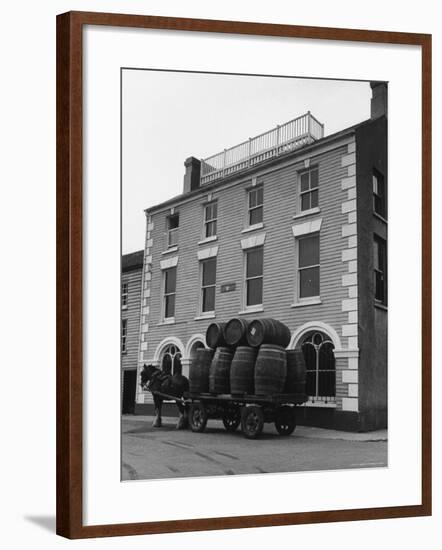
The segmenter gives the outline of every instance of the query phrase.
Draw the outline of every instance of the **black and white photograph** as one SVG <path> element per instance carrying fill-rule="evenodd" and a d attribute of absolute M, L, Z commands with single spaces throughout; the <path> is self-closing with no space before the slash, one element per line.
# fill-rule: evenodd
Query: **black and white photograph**
<path fill-rule="evenodd" d="M 121 69 L 122 177 L 121 371 L 122 379 L 122 480 L 127 480 L 387 467 L 387 285 L 387 107 L 388 83 L 270 76 Z"/>

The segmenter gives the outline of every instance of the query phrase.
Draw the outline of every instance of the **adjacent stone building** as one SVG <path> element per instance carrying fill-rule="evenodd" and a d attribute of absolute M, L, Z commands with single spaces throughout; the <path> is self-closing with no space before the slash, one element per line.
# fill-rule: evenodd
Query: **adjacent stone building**
<path fill-rule="evenodd" d="M 121 295 L 121 351 L 122 383 L 122 410 L 123 414 L 134 413 L 137 377 L 138 354 L 140 334 L 140 311 L 144 252 L 142 250 L 122 256 Z"/>
<path fill-rule="evenodd" d="M 301 409 L 298 421 L 312 425 L 362 431 L 386 427 L 387 417 L 387 91 L 385 83 L 373 83 L 372 115 L 370 119 L 326 137 L 323 125 L 310 113 L 204 160 L 192 157 L 186 160 L 183 194 L 146 210 L 147 225 L 144 258 L 141 323 L 138 364 L 153 363 L 169 371 L 187 373 L 196 348 L 205 345 L 205 333 L 209 323 L 239 316 L 249 320 L 259 317 L 272 317 L 286 323 L 293 334 L 288 348 L 302 348 L 306 361 L 308 402 Z M 137 385 L 136 412 L 148 411 L 151 396 Z"/>

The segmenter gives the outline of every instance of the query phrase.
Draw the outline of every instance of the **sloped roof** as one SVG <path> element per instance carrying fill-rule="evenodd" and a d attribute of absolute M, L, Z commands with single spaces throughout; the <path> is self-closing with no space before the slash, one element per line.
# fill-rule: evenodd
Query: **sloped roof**
<path fill-rule="evenodd" d="M 123 255 L 122 258 L 122 272 L 133 270 L 138 268 L 142 268 L 143 264 L 144 253 L 143 249 L 135 252 Z"/>

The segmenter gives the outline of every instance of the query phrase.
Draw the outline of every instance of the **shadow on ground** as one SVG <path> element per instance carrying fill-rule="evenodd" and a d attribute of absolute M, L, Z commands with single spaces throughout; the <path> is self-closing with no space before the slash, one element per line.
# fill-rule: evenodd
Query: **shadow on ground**
<path fill-rule="evenodd" d="M 24 516 L 25 520 L 38 526 L 46 531 L 51 531 L 49 532 L 55 533 L 56 529 L 56 520 L 55 516 Z"/>

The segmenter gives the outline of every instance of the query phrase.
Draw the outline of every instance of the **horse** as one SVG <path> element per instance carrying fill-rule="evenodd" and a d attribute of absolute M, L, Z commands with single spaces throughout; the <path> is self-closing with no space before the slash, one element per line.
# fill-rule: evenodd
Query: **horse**
<path fill-rule="evenodd" d="M 155 416 L 152 427 L 162 427 L 162 422 L 161 411 L 164 398 L 154 393 L 157 391 L 174 397 L 181 398 L 185 392 L 189 390 L 189 380 L 184 376 L 180 374 L 170 374 L 166 373 L 159 368 L 152 365 L 148 365 L 144 364 L 141 373 L 141 384 L 142 389 L 151 391 L 153 397 L 155 409 Z M 175 429 L 185 429 L 188 425 L 187 411 L 180 400 L 175 401 L 179 411 L 179 418 Z"/>

